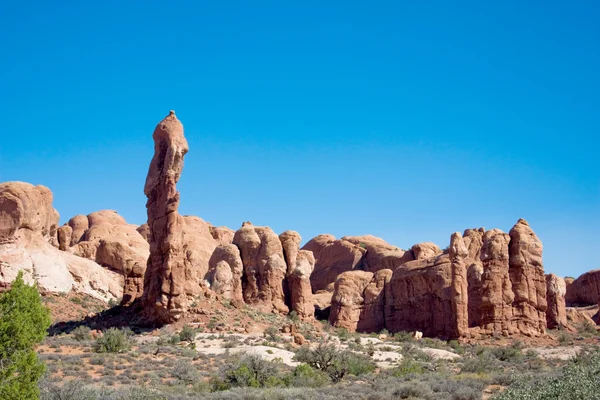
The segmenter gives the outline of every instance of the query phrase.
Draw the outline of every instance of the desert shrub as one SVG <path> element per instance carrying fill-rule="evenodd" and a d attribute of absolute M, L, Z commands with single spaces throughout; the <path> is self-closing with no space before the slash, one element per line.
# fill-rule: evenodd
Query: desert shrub
<path fill-rule="evenodd" d="M 42 341 L 46 335 L 51 322 L 48 309 L 44 306 L 36 286 L 25 285 L 22 272 L 19 272 L 9 291 L 0 294 L 0 399 L 37 399 L 39 395 L 38 381 L 44 372 L 45 366 L 38 358 L 34 346 Z"/>
<path fill-rule="evenodd" d="M 513 383 L 508 389 L 497 396 L 493 399 L 500 400 L 513 400 L 520 399 L 537 400 L 556 399 L 587 400 L 600 399 L 600 384 L 599 380 L 600 372 L 600 353 L 596 352 L 592 354 L 585 354 L 581 357 L 577 357 L 566 365 L 558 376 L 547 376 L 541 375 L 536 378 L 526 377 Z"/>
<path fill-rule="evenodd" d="M 179 340 L 182 341 L 193 342 L 195 339 L 196 334 L 196 330 L 186 324 L 183 327 L 179 334 Z"/>
<path fill-rule="evenodd" d="M 182 382 L 186 384 L 191 384 L 198 380 L 199 376 L 198 372 L 194 366 L 188 361 L 180 360 L 175 365 L 171 373 L 175 378 Z"/>
<path fill-rule="evenodd" d="M 411 374 L 421 374 L 425 372 L 424 368 L 417 362 L 407 358 L 404 358 L 398 367 L 394 368 L 390 371 L 392 375 L 397 377 L 404 376 Z"/>
<path fill-rule="evenodd" d="M 265 360 L 260 356 L 253 353 L 234 357 L 221 369 L 219 379 L 212 383 L 213 389 L 222 390 L 234 387 L 253 387 L 257 388 L 264 387 L 272 387 L 282 385 L 283 381 L 278 376 L 278 368 L 276 363 Z"/>
<path fill-rule="evenodd" d="M 75 328 L 72 332 L 74 339 L 78 341 L 82 341 L 91 340 L 91 331 L 89 327 L 85 326 L 82 325 Z"/>
<path fill-rule="evenodd" d="M 508 347 L 495 347 L 489 350 L 494 357 L 499 360 L 505 362 L 513 362 L 511 363 L 521 362 L 523 359 L 523 354 L 518 346 L 512 346 Z"/>
<path fill-rule="evenodd" d="M 93 346 L 93 350 L 98 353 L 122 353 L 128 351 L 131 347 L 131 340 L 129 335 L 126 331 L 114 328 L 109 328 L 101 337 L 97 338 Z"/>
<path fill-rule="evenodd" d="M 289 312 L 287 316 L 289 319 L 295 322 L 297 322 L 299 321 L 299 317 L 296 311 L 294 310 L 293 310 Z"/>
<path fill-rule="evenodd" d="M 316 348 L 312 349 L 306 345 L 299 348 L 294 357 L 295 360 L 307 364 L 313 368 L 327 373 L 331 380 L 335 383 L 339 382 L 348 374 L 359 375 L 373 371 L 375 366 L 371 359 L 365 355 L 354 353 L 348 350 L 342 350 L 338 349 L 333 345 L 328 344 L 324 342 L 320 342 Z"/>
<path fill-rule="evenodd" d="M 264 334 L 268 339 L 275 342 L 279 340 L 279 335 L 278 337 L 279 331 L 275 326 L 269 326 L 269 327 L 265 329 Z"/>
<path fill-rule="evenodd" d="M 286 377 L 286 385 L 294 387 L 320 387 L 326 385 L 329 381 L 328 375 L 324 372 L 315 369 L 306 364 L 299 364 L 290 375 Z"/>

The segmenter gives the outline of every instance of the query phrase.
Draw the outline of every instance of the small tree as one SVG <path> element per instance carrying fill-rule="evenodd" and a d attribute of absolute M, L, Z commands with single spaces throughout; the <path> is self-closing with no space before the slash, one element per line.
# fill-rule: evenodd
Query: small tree
<path fill-rule="evenodd" d="M 25 284 L 21 271 L 12 285 L 11 289 L 4 293 L 0 294 L 0 399 L 35 399 L 39 397 L 38 381 L 44 372 L 45 366 L 38 358 L 33 346 L 43 340 L 51 323 L 48 309 L 43 305 L 36 285 L 30 286 Z"/>

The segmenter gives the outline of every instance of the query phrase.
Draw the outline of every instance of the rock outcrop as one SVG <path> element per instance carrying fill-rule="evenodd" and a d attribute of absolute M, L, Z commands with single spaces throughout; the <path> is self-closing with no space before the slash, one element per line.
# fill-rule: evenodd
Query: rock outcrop
<path fill-rule="evenodd" d="M 360 321 L 361 314 L 364 309 L 364 300 L 365 290 L 373 278 L 374 273 L 365 271 L 356 270 L 352 271 L 346 271 L 339 275 L 335 282 L 335 287 L 333 296 L 331 302 L 331 310 L 329 320 L 332 325 L 336 327 L 345 328 L 353 333 L 356 330 Z"/>
<path fill-rule="evenodd" d="M 225 298 L 231 299 L 233 304 L 238 305 L 242 305 L 244 301 L 242 289 L 242 278 L 244 269 L 240 254 L 238 247 L 232 244 L 224 244 L 216 247 L 209 261 L 209 270 L 207 275 L 207 279 L 215 293 L 221 294 Z M 229 274 L 226 273 L 225 266 L 230 270 Z"/>
<path fill-rule="evenodd" d="M 455 325 L 452 334 L 453 337 L 469 337 L 468 296 L 468 278 L 465 260 L 469 253 L 467 248 L 460 233 L 456 232 L 451 235 L 449 250 L 449 256 L 451 264 L 452 274 L 452 279 L 451 283 L 452 291 L 452 308 L 455 318 L 454 317 Z"/>
<path fill-rule="evenodd" d="M 312 319 L 315 313 L 314 302 L 310 280 L 310 276 L 314 268 L 315 260 L 312 252 L 305 250 L 299 250 L 296 255 L 295 260 L 295 266 L 287 276 L 287 280 L 290 296 L 290 309 L 296 312 L 301 319 Z"/>
<path fill-rule="evenodd" d="M 566 302 L 568 306 L 588 306 L 600 303 L 600 270 L 594 270 L 584 273 L 576 279 L 567 281 Z"/>
<path fill-rule="evenodd" d="M 547 307 L 546 294 L 546 282 L 542 260 L 542 243 L 524 219 L 520 219 L 510 231 L 509 262 L 510 268 L 509 273 L 514 295 L 513 308 L 513 317 L 516 323 L 516 327 L 520 333 L 535 336 L 544 335 L 546 328 L 546 311 Z"/>
<path fill-rule="evenodd" d="M 114 210 L 103 210 L 92 213 L 87 216 L 79 215 L 70 219 L 68 223 L 58 228 L 58 240 L 60 249 L 93 261 L 117 273 L 122 274 L 124 282 L 122 304 L 128 304 L 142 295 L 144 275 L 149 254 L 149 245 L 137 230 L 137 226 L 129 224 Z"/>
<path fill-rule="evenodd" d="M 188 299 L 185 293 L 186 281 L 186 273 L 184 239 L 185 220 L 178 212 L 180 196 L 176 186 L 183 168 L 183 159 L 188 150 L 188 144 L 183 133 L 183 126 L 172 112 L 157 125 L 153 133 L 154 145 L 154 155 L 150 165 L 145 185 L 144 192 L 148 199 L 146 204 L 148 217 L 150 253 L 144 284 L 143 298 L 146 312 L 149 317 L 159 323 L 175 321 L 188 309 Z"/>
<path fill-rule="evenodd" d="M 239 248 L 244 269 L 243 280 L 243 296 L 246 303 L 256 306 L 264 312 L 276 311 L 282 313 L 287 313 L 289 309 L 286 304 L 284 290 L 287 268 L 283 252 L 283 248 L 278 236 L 268 227 L 259 227 L 247 222 L 235 233 L 233 243 Z"/>
<path fill-rule="evenodd" d="M 36 186 L 22 182 L 0 183 L 0 283 L 10 283 L 15 279 L 19 271 L 23 271 L 25 281 L 31 283 L 36 282 L 42 292 L 66 293 L 71 292 L 83 293 L 105 301 L 121 298 L 124 282 L 120 275 L 105 268 L 92 261 L 58 250 L 57 229 L 59 214 L 52 206 L 53 197 L 51 191 L 43 186 Z M 63 238 L 63 247 L 67 244 Z"/>
<path fill-rule="evenodd" d="M 546 315 L 547 327 L 551 329 L 568 327 L 567 317 L 565 297 L 566 293 L 566 285 L 564 279 L 552 274 L 548 274 L 546 277 L 546 286 L 547 306 Z"/>

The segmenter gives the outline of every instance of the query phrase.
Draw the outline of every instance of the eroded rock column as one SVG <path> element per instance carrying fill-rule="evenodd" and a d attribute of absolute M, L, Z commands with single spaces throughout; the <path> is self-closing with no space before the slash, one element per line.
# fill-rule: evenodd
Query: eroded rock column
<path fill-rule="evenodd" d="M 188 306 L 184 290 L 186 278 L 185 276 L 183 232 L 185 221 L 178 211 L 180 196 L 176 186 L 182 172 L 184 156 L 188 151 L 188 144 L 184 136 L 183 127 L 173 111 L 156 126 L 153 134 L 154 144 L 154 155 L 152 159 L 144 188 L 144 192 L 148 199 L 146 204 L 148 216 L 150 255 L 144 281 L 144 293 L 143 297 L 146 314 L 157 322 L 170 322 L 179 318 Z"/>
<path fill-rule="evenodd" d="M 469 253 L 467 248 L 460 233 L 456 232 L 451 235 L 451 239 L 449 249 L 449 253 L 452 271 L 452 308 L 454 315 L 454 329 L 453 336 L 457 338 L 465 337 L 469 337 L 468 292 L 468 285 L 467 272 L 465 260 Z"/>

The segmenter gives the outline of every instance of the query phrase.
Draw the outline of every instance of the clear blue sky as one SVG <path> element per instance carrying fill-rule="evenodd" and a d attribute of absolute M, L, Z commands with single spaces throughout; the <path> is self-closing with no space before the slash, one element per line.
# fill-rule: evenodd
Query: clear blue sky
<path fill-rule="evenodd" d="M 293 228 L 307 240 L 320 233 L 343 235 L 375 234 L 402 248 L 424 240 L 447 246 L 451 232 L 482 226 L 507 230 L 521 217 L 526 218 L 543 241 L 546 270 L 563 275 L 576 275 L 598 266 L 600 211 L 600 3 L 593 1 L 472 2 L 424 1 L 354 2 L 280 1 L 200 2 L 110 1 L 36 2 L 7 0 L 0 2 L 1 74 L 0 108 L 3 116 L 0 150 L 0 181 L 21 180 L 50 187 L 63 222 L 76 214 L 114 208 L 133 224 L 146 222 L 144 182 L 153 149 L 151 135 L 156 123 L 173 108 L 184 124 L 190 147 L 180 185 L 181 212 L 236 229 L 246 220 L 281 231 Z"/>

